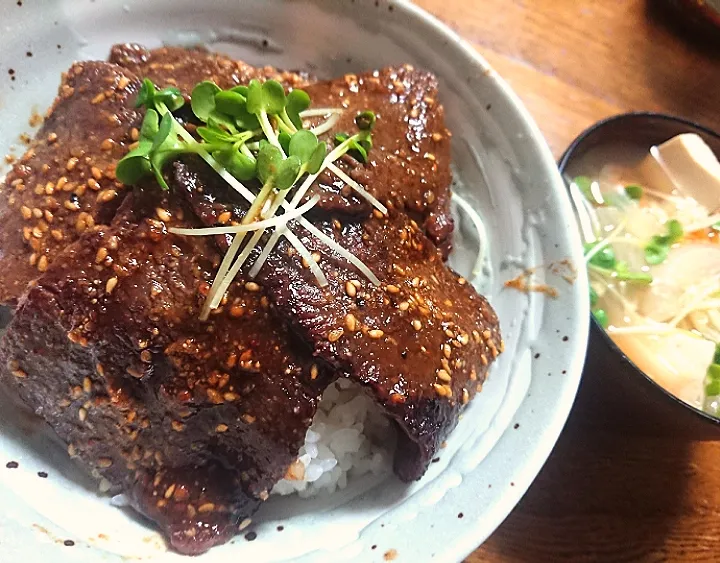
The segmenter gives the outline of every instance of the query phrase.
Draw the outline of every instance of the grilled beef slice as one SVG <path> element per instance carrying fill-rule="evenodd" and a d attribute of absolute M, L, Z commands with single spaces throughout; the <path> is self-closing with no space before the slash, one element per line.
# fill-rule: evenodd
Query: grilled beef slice
<path fill-rule="evenodd" d="M 330 284 L 323 289 L 295 251 L 283 238 L 259 273 L 257 280 L 277 311 L 321 360 L 343 375 L 364 385 L 402 431 L 399 450 L 395 459 L 395 472 L 406 482 L 422 477 L 437 449 L 456 424 L 461 409 L 481 387 L 489 367 L 503 347 L 497 318 L 489 303 L 464 280 L 443 264 L 442 256 L 413 219 L 393 208 L 386 217 L 376 210 L 365 217 L 314 216 L 313 225 L 364 262 L 382 282 L 377 288 L 350 264 L 293 221 L 289 226 L 316 257 Z M 194 158 L 175 165 L 174 191 L 185 194 L 197 215 L 210 226 L 223 212 L 240 219 L 248 206 L 227 200 L 236 200 L 209 167 Z M 228 239 L 219 236 L 215 240 L 221 249 L 227 249 Z M 259 253 L 255 251 L 246 265 L 250 267 Z"/>
<path fill-rule="evenodd" d="M 285 241 L 270 256 L 258 277 L 275 307 L 290 323 L 299 336 L 314 348 L 314 353 L 341 373 L 369 388 L 376 400 L 401 429 L 399 449 L 395 457 L 395 472 L 405 481 L 419 479 L 457 421 L 462 408 L 475 394 L 485 380 L 489 365 L 503 348 L 497 317 L 488 302 L 468 283 L 444 265 L 440 254 L 416 223 L 401 212 L 391 211 L 389 216 L 344 223 L 338 228 L 331 220 L 314 223 L 321 231 L 352 252 L 380 278 L 381 285 L 376 287 L 346 261 L 301 228 L 294 229 L 308 250 L 321 256 L 320 264 L 329 281 L 329 287 L 320 288 L 313 275 Z"/>
<path fill-rule="evenodd" d="M 116 65 L 100 62 L 75 63 L 63 76 L 58 95 L 43 125 L 27 152 L 7 175 L 0 190 L 0 304 L 14 304 L 23 293 L 28 283 L 46 270 L 63 248 L 77 239 L 87 228 L 110 221 L 124 195 L 124 186 L 115 181 L 114 170 L 116 162 L 125 154 L 133 141 L 132 129 L 140 126 L 142 116 L 133 107 L 139 84 L 134 75 Z"/>
<path fill-rule="evenodd" d="M 447 254 L 450 250 L 453 222 L 450 211 L 450 133 L 445 127 L 443 106 L 438 101 L 438 82 L 433 74 L 405 65 L 357 75 L 351 74 L 331 81 L 314 83 L 305 88 L 315 108 L 341 108 L 345 110 L 330 134 L 322 136 L 331 145 L 336 132 L 352 134 L 358 130 L 353 120 L 361 111 L 372 110 L 376 115 L 376 123 L 372 133 L 373 149 L 369 152 L 367 165 L 362 165 L 352 158 L 345 158 L 338 165 L 380 201 L 390 207 L 403 210 L 419 223 L 433 242 Z M 355 194 L 331 172 L 322 175 L 314 191 L 323 197 L 317 207 L 334 214 L 366 215 L 369 210 L 367 202 Z"/>
<path fill-rule="evenodd" d="M 0 360 L 7 369 L 3 378 L 69 445 L 67 450 L 114 490 L 128 492 L 135 507 L 157 523 L 177 551 L 196 555 L 233 536 L 295 460 L 315 411 L 316 400 L 330 380 L 273 314 L 266 297 L 252 284 L 235 283 L 225 305 L 205 324 L 197 318 L 218 258 L 210 240 L 200 237 L 177 237 L 167 233 L 167 225 L 182 225 L 181 217 L 191 215 L 181 207 L 165 201 L 145 203 L 131 197 L 112 226 L 89 229 L 50 266 L 22 301 L 0 347 Z"/>
<path fill-rule="evenodd" d="M 109 61 L 125 68 L 140 78 L 148 78 L 159 87 L 176 86 L 187 98 L 197 83 L 207 80 L 214 82 L 224 90 L 240 84 L 246 84 L 253 79 L 265 80 L 276 79 L 287 87 L 301 87 L 307 84 L 307 76 L 297 73 L 282 71 L 269 66 L 255 67 L 244 62 L 235 60 L 223 55 L 213 53 L 201 48 L 188 49 L 177 47 L 166 47 L 150 50 L 138 44 L 120 44 L 112 47 Z"/>

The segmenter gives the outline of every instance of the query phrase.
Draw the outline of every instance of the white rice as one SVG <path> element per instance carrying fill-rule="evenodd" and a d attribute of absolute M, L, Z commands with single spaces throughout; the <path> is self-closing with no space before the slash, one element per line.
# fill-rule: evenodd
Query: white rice
<path fill-rule="evenodd" d="M 377 475 L 391 472 L 396 437 L 394 428 L 382 413 L 378 405 L 367 396 L 361 386 L 345 379 L 339 379 L 328 387 L 324 393 L 311 426 L 307 431 L 305 443 L 300 449 L 298 458 L 289 471 L 286 478 L 277 483 L 271 493 L 277 495 L 288 495 L 296 493 L 303 498 L 311 497 L 323 492 L 330 493 L 346 488 L 348 481 L 370 473 Z M 112 497 L 111 504 L 117 507 L 129 507 L 129 499 L 123 494 Z"/>
<path fill-rule="evenodd" d="M 272 490 L 272 494 L 287 495 L 296 493 L 301 497 L 310 497 L 322 492 L 332 493 L 347 486 L 348 481 L 369 473 L 378 474 L 390 471 L 395 439 L 394 429 L 377 405 L 365 393 L 361 386 L 345 379 L 339 379 L 328 387 L 323 395 L 311 427 L 307 431 L 305 442 L 299 452 L 298 459 L 289 470 L 286 478 L 277 483 Z"/>

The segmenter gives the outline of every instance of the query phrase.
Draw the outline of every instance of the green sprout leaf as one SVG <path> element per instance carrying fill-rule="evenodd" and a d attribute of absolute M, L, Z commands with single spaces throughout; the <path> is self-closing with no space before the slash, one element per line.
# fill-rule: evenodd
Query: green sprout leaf
<path fill-rule="evenodd" d="M 198 135 L 206 142 L 212 144 L 231 144 L 235 141 L 232 135 L 221 129 L 206 127 L 198 127 L 197 130 Z"/>
<path fill-rule="evenodd" d="M 283 131 L 278 134 L 278 140 L 285 153 L 288 154 L 290 149 L 290 143 L 292 136 L 288 133 Z"/>
<path fill-rule="evenodd" d="M 720 395 L 720 364 L 717 346 L 715 356 L 713 363 L 708 367 L 705 391 L 706 397 L 714 397 Z"/>
<path fill-rule="evenodd" d="M 299 130 L 303 129 L 302 120 L 299 114 L 309 108 L 311 103 L 309 95 L 303 90 L 299 89 L 294 89 L 287 96 L 287 104 L 286 109 L 288 117 L 295 127 Z"/>
<path fill-rule="evenodd" d="M 218 110 L 223 112 L 235 118 L 234 125 L 240 130 L 250 131 L 258 129 L 260 125 L 258 118 L 247 109 L 247 100 L 249 89 L 247 86 L 236 86 L 228 91 L 218 92 L 215 96 L 215 100 Z"/>
<path fill-rule="evenodd" d="M 253 114 L 258 114 L 264 109 L 264 101 L 262 85 L 258 80 L 254 79 L 249 82 L 246 98 L 248 111 Z"/>
<path fill-rule="evenodd" d="M 149 109 L 146 113 L 140 131 L 140 139 L 152 141 L 159 130 L 159 120 L 160 122 L 159 114 L 153 109 Z"/>
<path fill-rule="evenodd" d="M 292 135 L 288 149 L 288 154 L 295 156 L 304 164 L 308 163 L 312 157 L 314 152 L 318 145 L 318 140 L 314 133 L 304 129 L 300 129 L 296 133 Z"/>
<path fill-rule="evenodd" d="M 365 149 L 366 153 L 369 153 L 373 146 L 373 143 L 371 138 L 369 134 L 367 135 L 360 134 L 358 142 Z"/>
<path fill-rule="evenodd" d="M 263 90 L 265 109 L 268 114 L 275 115 L 280 114 L 285 109 L 287 101 L 284 88 L 280 83 L 274 80 L 269 80 L 264 83 L 262 88 Z"/>
<path fill-rule="evenodd" d="M 123 157 L 118 163 L 116 167 L 116 176 L 118 180 L 124 184 L 129 185 L 137 184 L 142 178 L 151 174 L 152 170 L 149 156 L 152 146 L 152 141 L 148 140 L 141 140 L 138 146 Z"/>
<path fill-rule="evenodd" d="M 216 110 L 233 117 L 238 117 L 247 113 L 246 108 L 246 98 L 242 95 L 236 92 L 230 91 L 219 91 L 214 98 L 215 106 Z"/>
<path fill-rule="evenodd" d="M 175 111 L 184 105 L 184 98 L 177 87 L 167 87 L 159 91 L 155 87 L 152 81 L 146 78 L 143 81 L 135 103 L 136 107 L 140 107 L 145 106 L 149 109 L 157 110 L 158 104 L 164 104 L 170 112 Z"/>
<path fill-rule="evenodd" d="M 287 101 L 283 86 L 278 82 L 274 80 L 269 80 L 262 84 L 256 80 L 252 80 L 248 86 L 247 97 L 247 110 L 251 113 L 259 116 L 263 113 L 271 115 L 279 115 L 285 108 Z"/>
<path fill-rule="evenodd" d="M 166 113 L 160 122 L 160 125 L 157 133 L 154 137 L 151 151 L 156 152 L 164 142 L 168 139 L 173 128 L 174 119 L 170 113 Z"/>
<path fill-rule="evenodd" d="M 368 163 L 368 156 L 366 148 L 360 144 L 357 135 L 351 137 L 344 133 L 339 133 L 335 135 L 335 142 L 337 146 L 349 140 L 348 152 L 357 160 L 364 163 Z"/>
<path fill-rule="evenodd" d="M 236 134 L 238 130 L 236 126 L 236 121 L 232 118 L 216 110 L 210 111 L 207 121 L 207 125 L 215 129 L 223 130 L 232 134 Z"/>
<path fill-rule="evenodd" d="M 360 113 L 355 117 L 355 122 L 358 128 L 362 131 L 371 131 L 374 126 L 376 119 L 374 112 L 368 110 Z"/>
<path fill-rule="evenodd" d="M 260 128 L 260 122 L 256 116 L 248 112 L 246 108 L 242 110 L 237 112 L 240 114 L 236 116 L 235 121 L 236 126 L 241 130 L 252 131 Z"/>
<path fill-rule="evenodd" d="M 150 161 L 152 166 L 152 170 L 158 183 L 163 190 L 169 191 L 169 187 L 163 176 L 162 171 L 165 165 L 169 159 L 169 155 L 165 153 L 156 153 L 151 157 Z"/>
<path fill-rule="evenodd" d="M 229 149 L 218 151 L 212 153 L 213 158 L 229 171 L 228 172 L 240 181 L 247 181 L 255 177 L 256 171 L 256 163 L 245 155 L 230 147 Z"/>
<path fill-rule="evenodd" d="M 184 105 L 185 101 L 179 89 L 175 87 L 166 87 L 155 94 L 154 100 L 154 104 L 163 103 L 167 108 L 171 112 L 175 111 Z"/>
<path fill-rule="evenodd" d="M 317 145 L 311 157 L 307 163 L 306 162 L 307 171 L 312 174 L 317 174 L 321 168 L 326 156 L 327 152 L 327 145 L 323 142 Z"/>
<path fill-rule="evenodd" d="M 263 184 L 266 184 L 277 175 L 280 165 L 283 160 L 282 154 L 280 150 L 266 141 L 261 141 L 259 151 L 257 157 L 257 171 L 258 177 Z"/>
<path fill-rule="evenodd" d="M 275 187 L 280 190 L 286 190 L 292 187 L 298 177 L 302 164 L 299 158 L 293 155 L 283 160 L 279 165 L 275 179 Z"/>
<path fill-rule="evenodd" d="M 145 78 L 142 83 L 135 103 L 135 107 L 141 107 L 144 105 L 150 108 L 153 107 L 153 102 L 156 91 L 154 84 L 149 79 Z"/>
<path fill-rule="evenodd" d="M 222 90 L 213 82 L 209 81 L 204 81 L 195 86 L 191 94 L 191 108 L 196 117 L 202 121 L 207 122 L 210 115 L 215 109 L 215 95 Z"/>

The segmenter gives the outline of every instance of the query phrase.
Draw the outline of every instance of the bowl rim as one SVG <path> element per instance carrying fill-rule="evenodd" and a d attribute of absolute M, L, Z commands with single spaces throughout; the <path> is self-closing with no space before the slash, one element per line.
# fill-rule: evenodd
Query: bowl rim
<path fill-rule="evenodd" d="M 618 114 L 603 119 L 591 125 L 582 131 L 570 144 L 562 154 L 558 161 L 558 168 L 563 178 L 563 182 L 567 185 L 564 174 L 566 168 L 578 148 L 592 135 L 602 128 L 620 121 L 646 119 L 654 119 L 672 122 L 688 127 L 720 140 L 720 132 L 686 118 L 658 112 L 644 111 L 637 111 Z M 689 410 L 696 416 L 696 420 L 703 420 L 711 423 L 716 426 L 720 426 L 720 417 L 715 417 L 687 403 L 660 385 L 636 365 L 634 361 L 614 342 L 607 332 L 591 313 L 590 318 L 594 332 L 600 333 L 605 344 L 613 353 L 617 353 L 625 363 L 644 378 L 646 382 L 659 391 L 673 403 L 681 406 Z"/>

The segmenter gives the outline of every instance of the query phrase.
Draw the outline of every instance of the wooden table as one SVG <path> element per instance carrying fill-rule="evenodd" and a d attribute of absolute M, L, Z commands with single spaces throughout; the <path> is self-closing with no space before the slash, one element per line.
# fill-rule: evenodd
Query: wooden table
<path fill-rule="evenodd" d="M 720 443 L 680 439 L 640 425 L 628 414 L 627 423 L 608 428 L 602 412 L 614 395 L 584 383 L 563 434 L 544 469 L 509 519 L 469 558 L 469 562 L 612 561 L 720 561 Z M 655 110 L 684 116 L 720 130 L 720 48 L 677 33 L 669 20 L 658 13 L 650 0 L 416 0 L 418 4 L 442 19 L 472 43 L 524 100 L 557 157 L 581 130 L 600 119 L 623 111 Z"/>

